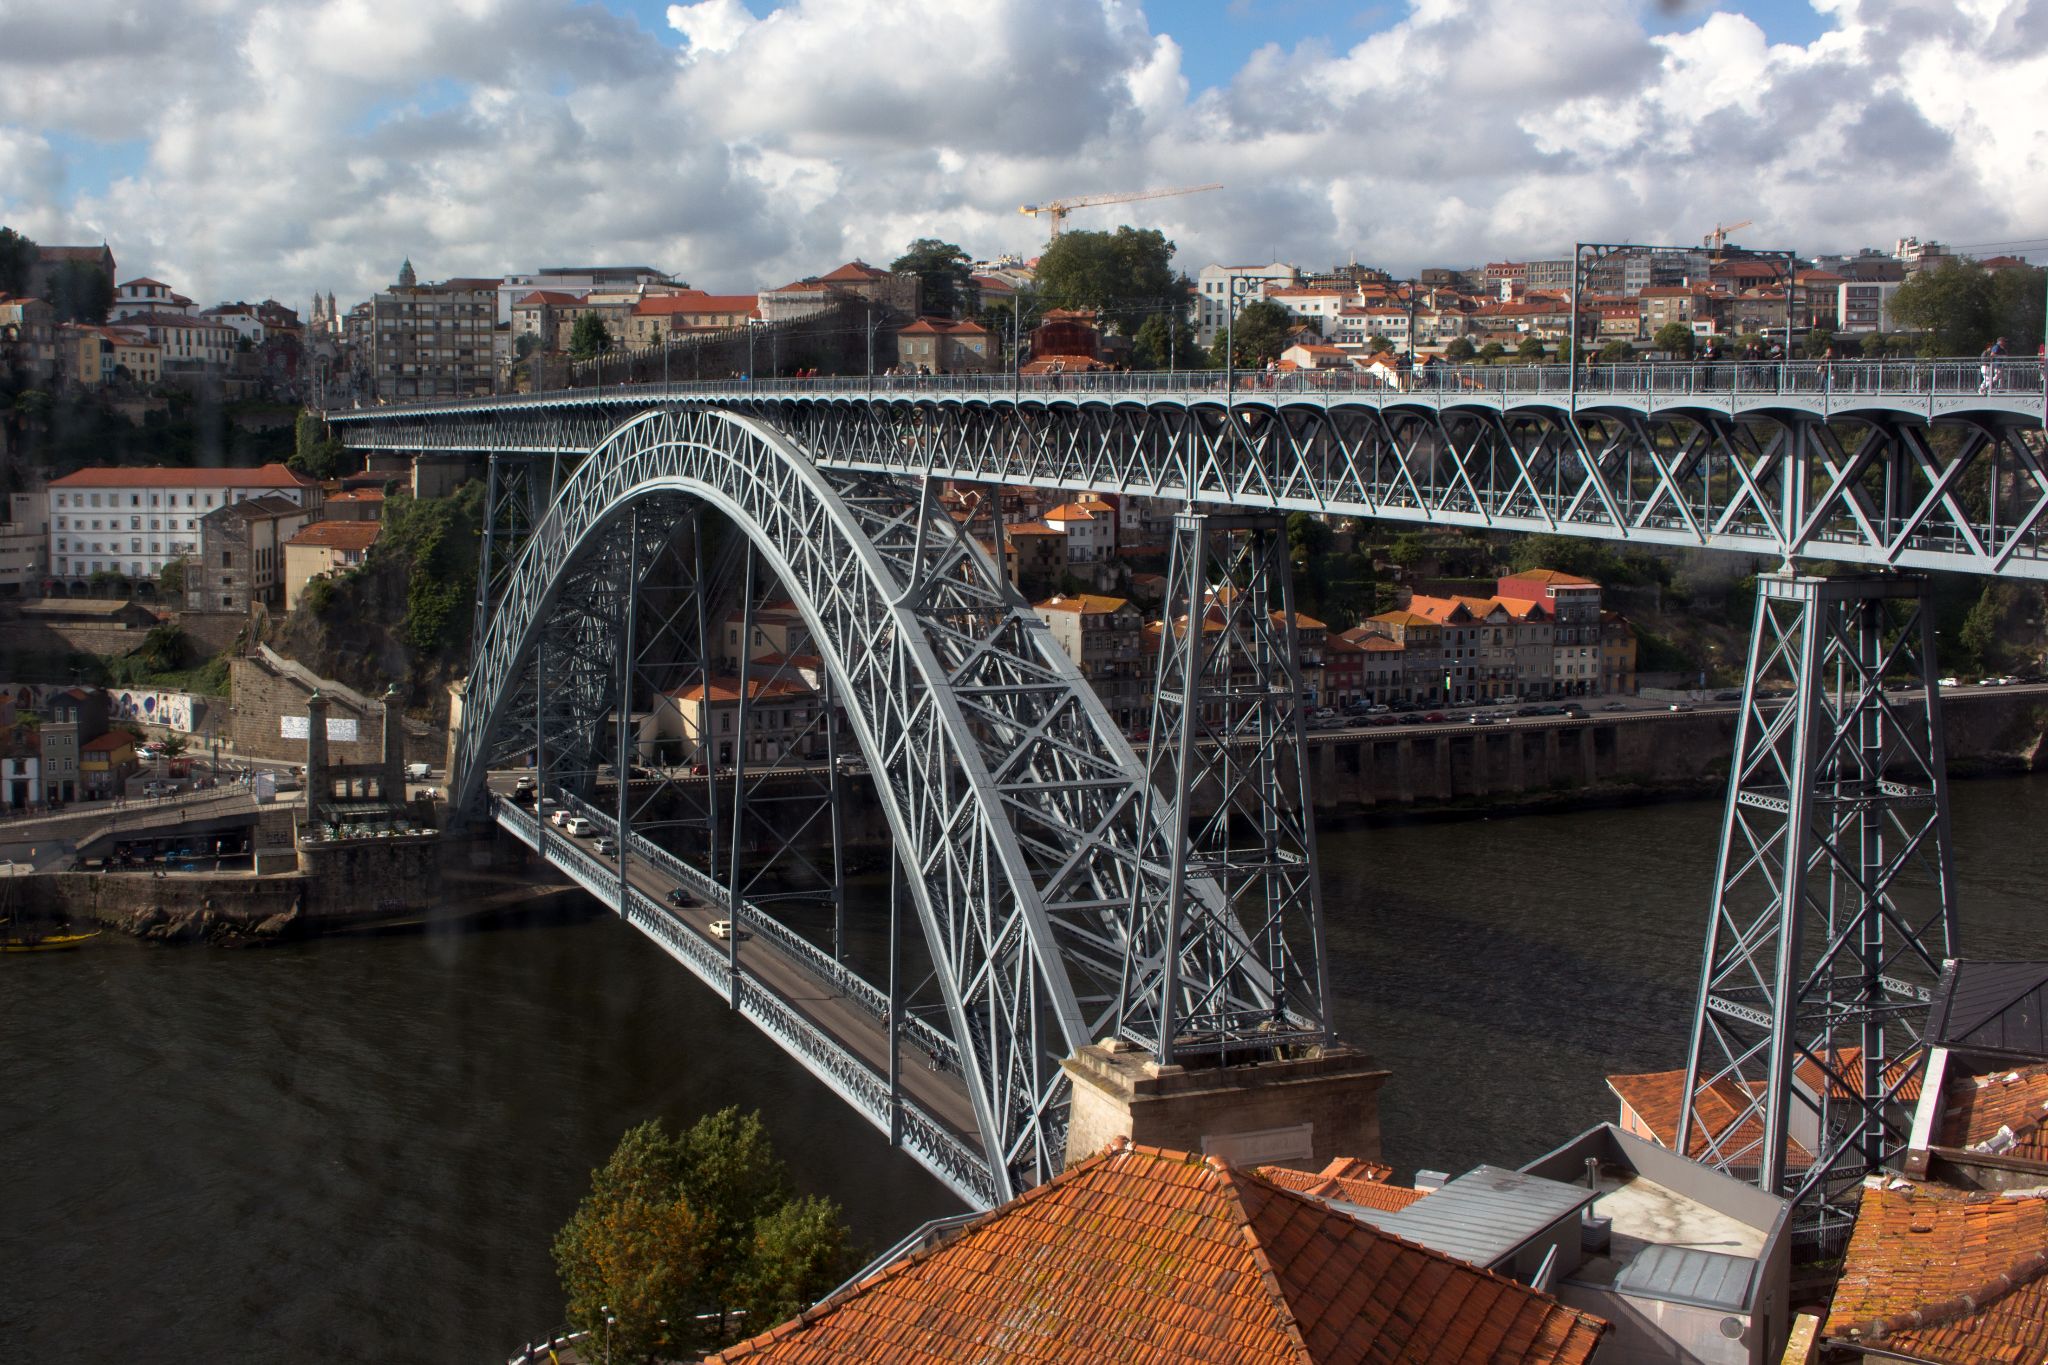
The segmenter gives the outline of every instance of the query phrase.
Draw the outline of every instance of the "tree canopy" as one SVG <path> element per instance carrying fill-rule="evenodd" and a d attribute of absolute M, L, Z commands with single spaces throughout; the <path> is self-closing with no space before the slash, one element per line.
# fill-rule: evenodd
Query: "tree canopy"
<path fill-rule="evenodd" d="M 19 233 L 10 227 L 0 226 L 0 293 L 22 295 L 27 293 L 32 268 L 38 257 L 38 246 L 33 240 Z"/>
<path fill-rule="evenodd" d="M 1472 342 L 1467 337 L 1459 336 L 1450 341 L 1445 347 L 1443 353 L 1444 359 L 1455 363 L 1467 362 L 1473 359 L 1477 352 Z"/>
<path fill-rule="evenodd" d="M 1040 301 L 1047 307 L 1096 310 L 1103 322 L 1124 335 L 1134 335 L 1147 315 L 1176 309 L 1185 314 L 1190 298 L 1188 282 L 1170 268 L 1175 246 L 1156 229 L 1137 229 L 1124 225 L 1115 232 L 1067 231 L 1060 234 L 1041 257 L 1035 275 Z"/>
<path fill-rule="evenodd" d="M 1932 269 L 1919 271 L 1905 279 L 1891 299 L 1891 316 L 1926 335 L 1922 348 L 1938 355 L 1974 355 L 2003 335 L 2010 351 L 2030 352 L 2041 343 L 2044 279 L 2042 268 L 2014 267 L 1992 271 L 1973 261 L 1951 257 Z"/>
<path fill-rule="evenodd" d="M 919 238 L 910 243 L 905 253 L 890 264 L 891 271 L 916 273 L 921 279 L 920 309 L 924 314 L 959 318 L 971 312 L 977 301 L 977 292 L 973 286 L 970 258 L 958 245 L 933 238 Z"/>
<path fill-rule="evenodd" d="M 1233 327 L 1219 332 L 1213 349 L 1218 365 L 1226 363 L 1226 351 L 1234 345 L 1235 355 L 1229 362 L 1241 369 L 1257 368 L 1278 357 L 1298 325 L 1297 320 L 1284 307 L 1270 300 L 1261 299 L 1248 304 L 1238 313 Z"/>
<path fill-rule="evenodd" d="M 1544 341 L 1538 336 L 1532 334 L 1524 337 L 1518 344 L 1516 351 L 1518 358 L 1527 362 L 1541 362 L 1547 354 Z"/>
<path fill-rule="evenodd" d="M 106 321 L 114 299 L 114 284 L 102 267 L 78 261 L 64 261 L 49 275 L 45 290 L 47 299 L 52 305 L 55 321 L 101 324 Z"/>
<path fill-rule="evenodd" d="M 579 360 L 590 359 L 608 352 L 612 348 L 613 340 L 604 319 L 594 312 L 587 312 L 578 318 L 572 329 L 569 349 L 572 357 Z"/>
<path fill-rule="evenodd" d="M 1652 349 L 1684 359 L 1692 357 L 1695 339 L 1691 327 L 1683 322 L 1673 321 L 1662 325 L 1652 337 Z"/>
<path fill-rule="evenodd" d="M 1132 359 L 1135 368 L 1153 370 L 1207 368 L 1212 358 L 1196 342 L 1192 328 L 1185 319 L 1175 319 L 1167 315 L 1155 314 L 1146 318 L 1139 327 L 1133 341 Z"/>
<path fill-rule="evenodd" d="M 657 1119 L 628 1130 L 605 1165 L 593 1173 L 591 1191 L 556 1237 L 554 1253 L 572 1322 L 590 1331 L 613 1356 L 642 1360 L 679 1355 L 723 1344 L 733 1336 L 729 1315 L 742 1311 L 745 1332 L 758 1332 L 792 1315 L 840 1282 L 848 1265 L 847 1234 L 835 1205 L 824 1199 L 795 1197 L 758 1116 L 729 1108 L 706 1117 L 675 1137 Z"/>

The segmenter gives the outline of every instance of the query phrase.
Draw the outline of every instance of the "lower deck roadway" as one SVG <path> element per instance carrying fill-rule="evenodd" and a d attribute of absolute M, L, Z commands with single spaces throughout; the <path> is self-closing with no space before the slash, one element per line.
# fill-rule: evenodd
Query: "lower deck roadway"
<path fill-rule="evenodd" d="M 888 1032 L 880 1020 L 839 985 L 829 981 L 764 934 L 750 932 L 737 948 L 739 971 L 793 1009 L 864 1064 L 884 1084 L 888 1074 Z M 979 1129 L 963 1079 L 918 1045 L 904 1038 L 899 1044 L 899 1082 L 905 1098 L 945 1125 L 968 1147 L 980 1151 Z M 712 920 L 731 918 L 722 898 L 707 901 L 703 885 L 684 888 L 697 903 L 678 908 L 667 897 L 682 881 L 641 855 L 639 835 L 628 845 L 626 883 L 648 897 L 671 922 L 698 936 L 719 958 L 727 955 L 729 944 L 711 933 Z M 537 825 L 543 857 L 550 840 L 576 848 L 587 857 L 595 857 L 588 840 L 576 839 L 543 821 Z M 609 832 L 612 822 L 590 807 L 583 807 Z M 746 918 L 759 920 L 763 913 L 749 909 Z M 603 890 L 592 887 L 593 893 L 605 898 Z"/>

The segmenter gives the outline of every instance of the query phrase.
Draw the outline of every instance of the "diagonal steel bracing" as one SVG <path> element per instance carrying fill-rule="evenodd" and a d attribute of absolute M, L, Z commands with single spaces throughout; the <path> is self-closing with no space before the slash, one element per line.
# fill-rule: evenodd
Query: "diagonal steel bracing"
<path fill-rule="evenodd" d="M 1677 1138 L 1678 1150 L 1796 1202 L 1799 1231 L 1821 1247 L 1834 1246 L 1850 1227 L 1860 1179 L 1897 1162 L 1909 1137 L 1910 1107 L 1904 1100 L 1924 1066 L 1917 1039 L 1929 991 L 1956 946 L 1954 885 L 1943 745 L 1926 582 L 1913 577 L 1823 579 L 1782 574 L 1762 577 Z"/>

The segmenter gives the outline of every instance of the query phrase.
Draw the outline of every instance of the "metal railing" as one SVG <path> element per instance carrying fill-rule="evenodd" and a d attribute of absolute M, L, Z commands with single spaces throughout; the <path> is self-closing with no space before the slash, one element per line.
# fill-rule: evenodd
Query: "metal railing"
<path fill-rule="evenodd" d="M 1196 399 L 1212 395 L 1251 399 L 1270 394 L 1412 398 L 1432 402 L 1551 398 L 1567 402 L 1601 398 L 1730 400 L 1794 397 L 1804 401 L 1843 399 L 1925 400 L 1937 397 L 1979 397 L 2004 402 L 2044 399 L 2044 366 L 2037 358 L 2004 358 L 1988 365 L 1976 357 L 1927 360 L 1786 360 L 1648 361 L 1607 364 L 1436 364 L 1412 369 L 1112 372 L 1024 375 L 1005 373 L 914 376 L 844 375 L 809 378 L 651 382 L 570 388 L 484 399 L 453 399 L 334 415 L 336 421 L 359 421 L 465 408 L 491 408 L 576 400 L 629 402 L 742 394 L 763 397 L 924 395 L 997 398 L 1089 395 Z"/>
<path fill-rule="evenodd" d="M 621 883 L 616 862 L 605 863 L 569 837 L 548 837 L 543 820 L 507 799 L 495 799 L 495 818 L 590 890 L 616 907 L 622 918 L 653 939 L 715 990 L 736 995 L 739 1009 L 793 1057 L 886 1132 L 890 1126 L 891 1097 L 887 1081 L 842 1044 L 756 980 L 742 973 L 735 993 L 727 958 L 708 940 L 643 891 Z M 895 1098 L 903 1144 L 918 1161 L 969 1203 L 984 1210 L 996 1202 L 994 1182 L 984 1155 L 900 1091 Z"/>

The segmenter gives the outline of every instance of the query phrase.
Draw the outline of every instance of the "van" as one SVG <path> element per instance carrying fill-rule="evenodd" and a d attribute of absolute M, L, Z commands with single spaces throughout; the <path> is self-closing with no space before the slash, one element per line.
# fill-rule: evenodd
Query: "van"
<path fill-rule="evenodd" d="M 410 781 L 424 781 L 431 775 L 431 768 L 429 764 L 422 762 L 408 763 L 405 768 L 405 777 Z"/>
<path fill-rule="evenodd" d="M 587 837 L 595 833 L 596 829 L 594 822 L 587 818 L 579 816 L 575 816 L 568 819 L 564 827 L 567 833 L 573 837 Z"/>

